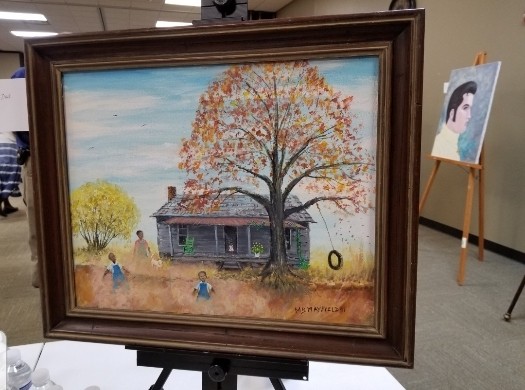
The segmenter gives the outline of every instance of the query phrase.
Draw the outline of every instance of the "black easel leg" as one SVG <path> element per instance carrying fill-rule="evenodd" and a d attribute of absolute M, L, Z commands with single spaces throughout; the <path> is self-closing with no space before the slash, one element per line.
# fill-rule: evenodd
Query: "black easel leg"
<path fill-rule="evenodd" d="M 504 316 L 505 321 L 510 321 L 512 311 L 516 303 L 524 288 L 525 284 L 525 274 L 520 285 L 508 309 L 506 314 Z"/>
<path fill-rule="evenodd" d="M 168 368 L 164 368 L 158 378 L 154 385 L 151 386 L 149 390 L 163 390 L 163 386 L 166 382 L 172 370 Z"/>
<path fill-rule="evenodd" d="M 286 390 L 286 389 L 283 384 L 281 379 L 279 378 L 269 378 L 275 390 Z"/>

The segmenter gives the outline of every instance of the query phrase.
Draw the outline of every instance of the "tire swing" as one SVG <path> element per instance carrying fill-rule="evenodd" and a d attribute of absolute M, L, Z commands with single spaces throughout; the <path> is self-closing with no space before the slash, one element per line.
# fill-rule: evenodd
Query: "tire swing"
<path fill-rule="evenodd" d="M 328 264 L 330 268 L 334 270 L 338 270 L 342 267 L 343 263 L 343 258 L 341 254 L 341 253 L 334 249 L 328 253 Z M 335 266 L 332 261 L 332 256 L 335 255 L 337 259 L 337 263 Z"/>
<path fill-rule="evenodd" d="M 338 270 L 342 268 L 343 264 L 343 257 L 341 253 L 335 249 L 333 244 L 329 230 L 318 204 L 316 204 L 316 206 L 323 221 L 328 234 L 328 235 L 332 249 L 328 254 L 327 261 L 328 261 L 328 265 L 331 269 L 336 270 Z M 337 260 L 335 261 L 338 261 L 334 264 L 333 256 L 335 256 Z"/>

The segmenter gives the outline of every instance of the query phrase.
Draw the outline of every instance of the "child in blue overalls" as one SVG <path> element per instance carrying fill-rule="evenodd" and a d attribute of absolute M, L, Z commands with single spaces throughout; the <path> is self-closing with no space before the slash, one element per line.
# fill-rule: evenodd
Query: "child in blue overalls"
<path fill-rule="evenodd" d="M 108 257 L 111 262 L 108 265 L 103 275 L 103 279 L 108 273 L 112 273 L 113 285 L 113 290 L 115 290 L 126 282 L 125 274 L 124 273 L 128 274 L 130 272 L 126 268 L 116 261 L 116 257 L 113 253 L 109 253 Z"/>
<path fill-rule="evenodd" d="M 199 281 L 194 288 L 193 293 L 197 295 L 197 300 L 209 300 L 211 297 L 211 293 L 214 292 L 212 285 L 210 283 L 206 282 L 207 276 L 206 272 L 205 271 L 201 271 L 198 273 Z"/>

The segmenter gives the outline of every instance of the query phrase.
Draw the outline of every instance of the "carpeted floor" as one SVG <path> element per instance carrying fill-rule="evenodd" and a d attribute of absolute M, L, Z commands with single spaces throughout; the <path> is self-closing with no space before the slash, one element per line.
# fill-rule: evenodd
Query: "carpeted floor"
<path fill-rule="evenodd" d="M 406 389 L 518 390 L 525 389 L 525 292 L 513 310 L 511 322 L 507 322 L 502 319 L 525 273 L 525 265 L 505 258 L 490 252 L 485 252 L 485 262 L 476 261 L 477 248 L 471 246 L 465 284 L 459 287 L 455 281 L 459 255 L 459 240 L 425 227 L 420 227 L 416 329 L 415 369 L 388 369 Z M 27 225 L 23 203 L 19 198 L 11 202 L 21 210 L 0 220 L 0 273 L 2 280 L 0 287 L 0 330 L 6 333 L 9 346 L 39 342 L 43 341 L 39 290 L 31 287 L 31 272 L 27 242 Z M 354 389 L 351 378 L 348 378 L 348 389 Z"/>
<path fill-rule="evenodd" d="M 0 329 L 6 334 L 8 346 L 39 342 L 43 341 L 40 299 L 40 291 L 31 286 L 31 276 L 32 264 L 30 260 L 30 253 L 28 243 L 28 231 L 25 207 L 21 198 L 10 198 L 11 205 L 20 208 L 17 212 L 10 214 L 6 217 L 0 217 L 0 274 L 2 280 L 0 284 Z"/>

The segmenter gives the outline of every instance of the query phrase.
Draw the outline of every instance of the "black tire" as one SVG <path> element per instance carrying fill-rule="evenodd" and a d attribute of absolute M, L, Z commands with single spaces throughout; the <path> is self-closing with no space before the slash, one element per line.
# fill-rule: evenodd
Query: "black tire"
<path fill-rule="evenodd" d="M 336 250 L 333 250 L 329 252 L 328 257 L 328 264 L 331 269 L 335 270 L 339 270 L 343 265 L 343 258 L 341 254 Z M 337 264 L 335 265 L 333 264 L 332 259 L 332 255 L 335 255 L 337 258 Z"/>

